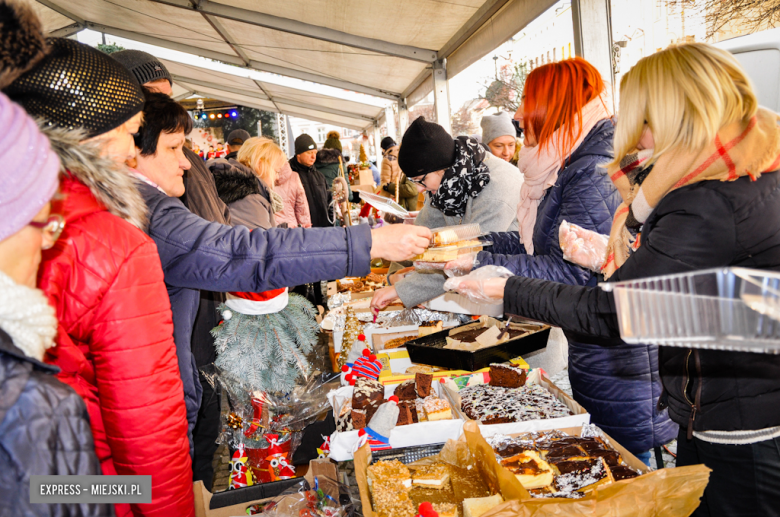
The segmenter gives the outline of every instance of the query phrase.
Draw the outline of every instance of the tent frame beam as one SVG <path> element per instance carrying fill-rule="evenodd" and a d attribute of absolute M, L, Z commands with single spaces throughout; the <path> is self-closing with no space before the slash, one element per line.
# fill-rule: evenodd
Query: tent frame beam
<path fill-rule="evenodd" d="M 410 60 L 430 63 L 436 60 L 438 56 L 437 51 L 419 48 L 356 35 L 298 21 L 205 0 L 150 0 L 152 2 L 226 19 L 232 20 L 282 32 L 374 52 Z"/>
<path fill-rule="evenodd" d="M 438 52 L 440 59 L 445 59 L 453 53 L 464 43 L 480 29 L 502 8 L 512 0 L 487 0 L 464 25 Z"/>
<path fill-rule="evenodd" d="M 208 58 L 239 66 L 257 71 L 271 73 L 344 89 L 392 100 L 398 100 L 400 94 L 316 74 L 276 65 L 251 60 L 248 68 L 240 57 L 171 41 L 126 30 L 90 22 L 86 22 L 86 27 L 96 31 L 116 36 Z"/>
<path fill-rule="evenodd" d="M 78 23 L 74 23 L 53 31 L 47 34 L 48 37 L 56 37 L 67 38 L 79 32 L 86 28 Z"/>

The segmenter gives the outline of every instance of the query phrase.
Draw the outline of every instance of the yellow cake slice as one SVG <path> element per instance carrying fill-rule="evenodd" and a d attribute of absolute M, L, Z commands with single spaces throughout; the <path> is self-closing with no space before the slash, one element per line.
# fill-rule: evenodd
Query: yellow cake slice
<path fill-rule="evenodd" d="M 505 459 L 501 461 L 501 465 L 508 470 L 513 473 L 520 483 L 527 489 L 543 488 L 552 484 L 553 480 L 553 472 L 549 464 L 541 458 L 537 452 L 529 450 Z"/>
<path fill-rule="evenodd" d="M 450 477 L 448 466 L 441 464 L 435 464 L 418 468 L 413 475 L 412 480 L 413 486 L 417 486 L 425 488 L 438 489 L 444 489 L 448 486 Z"/>
<path fill-rule="evenodd" d="M 503 503 L 503 498 L 497 494 L 488 497 L 478 498 L 472 498 L 464 499 L 462 504 L 463 508 L 463 517 L 479 517 L 488 511 L 502 503 Z"/>

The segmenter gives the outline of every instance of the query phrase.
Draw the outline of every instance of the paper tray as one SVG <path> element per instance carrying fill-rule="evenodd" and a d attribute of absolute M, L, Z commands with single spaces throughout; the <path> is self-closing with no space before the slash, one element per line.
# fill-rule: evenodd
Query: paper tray
<path fill-rule="evenodd" d="M 527 378 L 527 383 L 540 385 L 552 393 L 561 402 L 569 408 L 574 414 L 569 416 L 549 419 L 486 425 L 479 424 L 480 433 L 486 437 L 498 434 L 504 434 L 508 435 L 524 433 L 548 429 L 558 429 L 582 426 L 590 423 L 590 414 L 576 401 L 553 383 L 537 369 L 530 372 Z M 460 396 L 445 386 L 443 390 L 444 395 L 450 403 L 454 413 L 465 421 L 469 420 L 460 409 L 461 405 Z"/>
<path fill-rule="evenodd" d="M 493 363 L 505 362 L 528 353 L 545 348 L 549 339 L 550 327 L 545 325 L 540 325 L 539 331 L 504 342 L 494 346 L 475 351 L 453 350 L 443 348 L 447 345 L 446 338 L 452 329 L 448 329 L 407 342 L 405 346 L 413 363 L 437 366 L 454 370 L 476 371 L 486 367 Z"/>

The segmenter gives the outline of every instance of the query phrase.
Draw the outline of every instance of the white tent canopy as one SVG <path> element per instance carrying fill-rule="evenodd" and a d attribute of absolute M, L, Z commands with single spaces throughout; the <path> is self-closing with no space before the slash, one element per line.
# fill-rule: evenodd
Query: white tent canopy
<path fill-rule="evenodd" d="M 67 36 L 86 28 L 112 35 L 221 61 L 227 63 L 363 93 L 411 104 L 428 94 L 434 87 L 432 76 L 434 62 L 441 69 L 446 62 L 452 63 L 450 76 L 461 71 L 509 38 L 555 2 L 550 0 L 117 0 L 37 0 L 37 8 L 49 34 Z M 361 129 L 372 125 L 380 117 L 375 107 L 314 94 L 238 78 L 222 81 L 216 73 L 203 69 L 183 69 L 177 64 L 176 80 L 179 94 L 193 91 L 232 102 L 246 101 L 249 105 Z"/>

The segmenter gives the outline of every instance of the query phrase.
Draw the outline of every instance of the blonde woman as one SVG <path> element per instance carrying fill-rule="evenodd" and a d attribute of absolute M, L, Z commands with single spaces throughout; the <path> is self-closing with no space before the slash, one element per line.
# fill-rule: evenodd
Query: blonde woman
<path fill-rule="evenodd" d="M 758 106 L 752 85 L 737 61 L 727 52 L 699 42 L 670 48 L 640 60 L 621 82 L 620 116 L 615 136 L 615 158 L 608 170 L 624 201 L 616 213 L 603 267 L 612 282 L 726 266 L 780 270 L 780 174 L 780 135 L 778 115 Z M 668 347 L 659 347 L 659 368 L 664 388 L 659 403 L 679 425 L 677 466 L 703 463 L 713 470 L 696 516 L 779 515 L 780 488 L 780 356 Z M 480 285 L 470 280 L 459 282 L 458 291 L 473 292 L 480 286 L 490 298 L 505 298 L 505 311 L 563 327 L 606 346 L 621 343 L 612 295 L 596 287 L 569 286 L 542 280 L 514 277 L 507 280 L 492 280 Z M 641 240 L 635 232 L 641 226 Z"/>
<path fill-rule="evenodd" d="M 214 176 L 217 191 L 220 197 L 230 210 L 231 220 L 234 225 L 242 225 L 247 227 L 268 229 L 277 226 L 273 213 L 281 209 L 281 199 L 273 194 L 272 187 L 276 178 L 276 168 L 280 167 L 279 163 L 286 161 L 283 152 L 270 139 L 253 137 L 247 140 L 241 147 L 236 160 L 222 158 L 211 161 L 208 166 Z"/>

